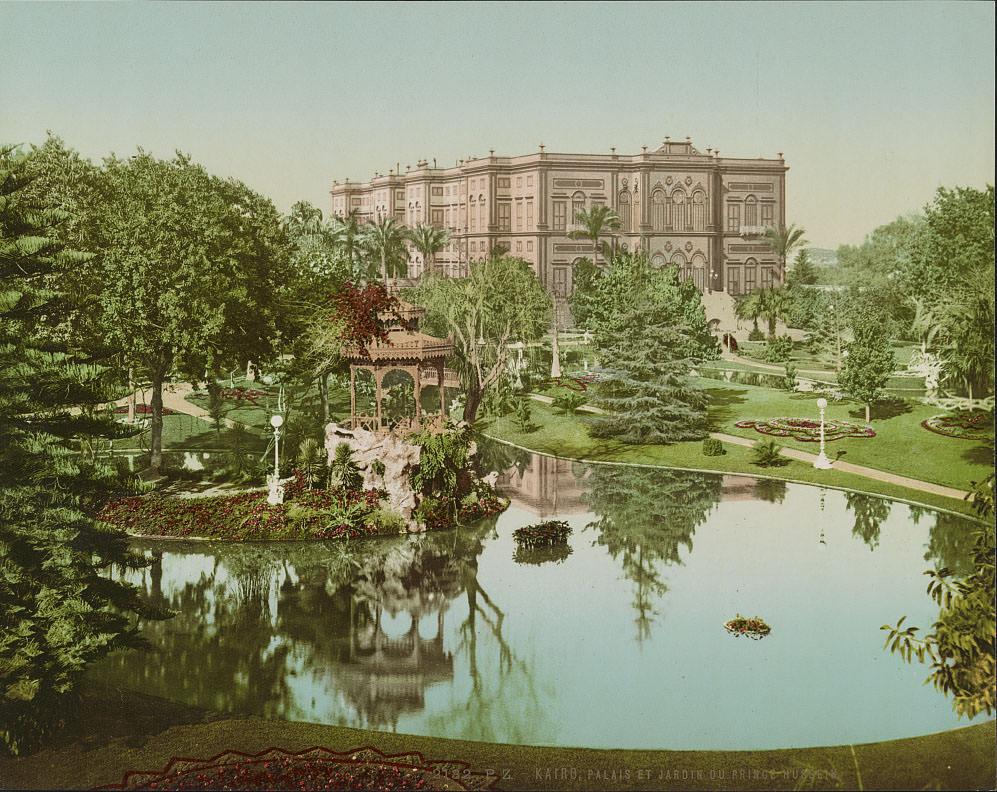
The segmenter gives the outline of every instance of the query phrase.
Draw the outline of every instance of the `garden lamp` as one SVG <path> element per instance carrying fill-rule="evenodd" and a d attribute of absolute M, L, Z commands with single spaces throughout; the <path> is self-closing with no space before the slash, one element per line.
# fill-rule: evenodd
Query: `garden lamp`
<path fill-rule="evenodd" d="M 280 483 L 279 468 L 279 444 L 280 428 L 283 423 L 283 417 L 279 414 L 274 414 L 270 419 L 270 424 L 274 430 L 275 467 L 273 476 L 270 480 L 270 491 L 267 500 L 268 504 L 275 505 L 283 503 L 283 488 Z"/>
<path fill-rule="evenodd" d="M 817 400 L 817 405 L 820 411 L 820 451 L 818 456 L 814 461 L 813 466 L 818 469 L 830 469 L 831 463 L 827 457 L 825 451 L 825 426 L 824 411 L 827 406 L 827 400 L 822 397 Z"/>

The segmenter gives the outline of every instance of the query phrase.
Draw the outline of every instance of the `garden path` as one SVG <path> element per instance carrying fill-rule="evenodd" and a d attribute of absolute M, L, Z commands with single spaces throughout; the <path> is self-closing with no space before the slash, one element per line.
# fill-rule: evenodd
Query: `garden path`
<path fill-rule="evenodd" d="M 946 497 L 961 499 L 965 498 L 968 493 L 964 491 L 887 472 L 835 459 L 832 463 L 832 469 L 838 470 L 897 485 Z M 818 455 L 796 449 L 783 447 L 779 452 L 784 456 L 812 464 Z M 713 432 L 710 436 L 721 441 L 749 447 L 753 446 L 754 440 L 717 432 Z"/>
<path fill-rule="evenodd" d="M 785 369 L 784 365 L 781 366 L 763 363 L 731 353 L 724 350 L 721 354 L 721 359 L 755 367 L 762 369 L 783 373 Z M 835 376 L 835 372 L 827 370 L 798 369 L 797 374 L 814 374 L 833 377 Z"/>
<path fill-rule="evenodd" d="M 211 421 L 210 415 L 206 409 L 194 403 L 187 401 L 186 397 L 195 391 L 189 383 L 164 383 L 162 396 L 163 406 L 176 412 Z M 139 389 L 135 391 L 135 399 L 139 404 L 147 403 L 149 395 L 148 390 Z M 234 428 L 238 422 L 228 418 L 223 418 L 223 425 L 229 428 Z M 130 396 L 125 396 L 114 403 L 120 406 L 127 406 Z"/>

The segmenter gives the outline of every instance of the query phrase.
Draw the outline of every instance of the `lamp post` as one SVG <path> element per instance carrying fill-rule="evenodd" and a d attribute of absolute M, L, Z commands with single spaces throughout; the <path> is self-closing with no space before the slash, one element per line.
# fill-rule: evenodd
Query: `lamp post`
<path fill-rule="evenodd" d="M 831 308 L 834 312 L 835 321 L 836 343 L 836 371 L 840 372 L 842 367 L 841 362 L 841 347 L 839 323 L 838 312 L 836 305 L 832 303 Z"/>
<path fill-rule="evenodd" d="M 270 488 L 267 500 L 268 504 L 273 505 L 282 504 L 284 493 L 279 474 L 279 444 L 280 428 L 283 423 L 283 417 L 279 414 L 274 414 L 269 421 L 274 430 L 275 465 L 274 474 L 270 477 L 268 482 Z"/>
<path fill-rule="evenodd" d="M 820 411 L 820 451 L 818 456 L 814 461 L 813 466 L 818 469 L 827 469 L 831 468 L 831 462 L 827 457 L 825 453 L 825 430 L 824 411 L 827 405 L 827 400 L 820 397 L 817 401 L 817 405 Z"/>

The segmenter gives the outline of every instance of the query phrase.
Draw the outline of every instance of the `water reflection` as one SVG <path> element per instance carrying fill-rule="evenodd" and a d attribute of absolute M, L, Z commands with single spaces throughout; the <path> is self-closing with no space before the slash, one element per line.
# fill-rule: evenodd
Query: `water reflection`
<path fill-rule="evenodd" d="M 221 711 L 485 741 L 631 748 L 756 748 L 860 742 L 926 733 L 958 725 L 943 696 L 921 686 L 923 669 L 884 660 L 879 625 L 905 612 L 913 623 L 930 623 L 937 611 L 923 594 L 923 554 L 952 569 L 964 568 L 973 523 L 928 511 L 913 515 L 879 499 L 737 476 L 576 463 L 518 452 L 493 459 L 510 463 L 499 481 L 514 505 L 504 514 L 468 529 L 360 542 L 254 545 L 137 543 L 154 561 L 149 569 L 125 573 L 157 604 L 179 612 L 174 619 L 145 626 L 155 653 L 125 652 L 110 656 L 93 672 L 110 682 Z M 522 554 L 511 536 L 516 527 L 552 517 L 564 519 L 575 529 L 567 546 Z M 774 626 L 772 636 L 756 645 L 731 640 L 721 626 L 737 612 L 761 616 Z M 727 715 L 731 696 L 741 702 L 735 718 Z"/>

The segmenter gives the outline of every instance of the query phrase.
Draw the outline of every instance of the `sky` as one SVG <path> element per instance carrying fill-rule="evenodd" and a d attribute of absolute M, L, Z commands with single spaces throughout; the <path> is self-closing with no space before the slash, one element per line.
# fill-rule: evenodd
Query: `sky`
<path fill-rule="evenodd" d="M 542 141 L 549 152 L 630 154 L 657 147 L 666 135 L 734 157 L 773 157 L 783 151 L 787 166 L 787 222 L 804 227 L 812 247 L 859 244 L 867 233 L 900 215 L 923 210 L 939 186 L 983 187 L 994 182 L 994 3 L 983 2 L 663 3 L 182 3 L 0 2 L 0 143 L 41 144 L 48 129 L 89 159 L 130 154 L 140 147 L 164 158 L 181 149 L 216 175 L 239 178 L 284 210 L 304 199 L 329 212 L 332 180 L 359 180 L 426 158 L 447 166 L 470 155 L 534 153 Z"/>

